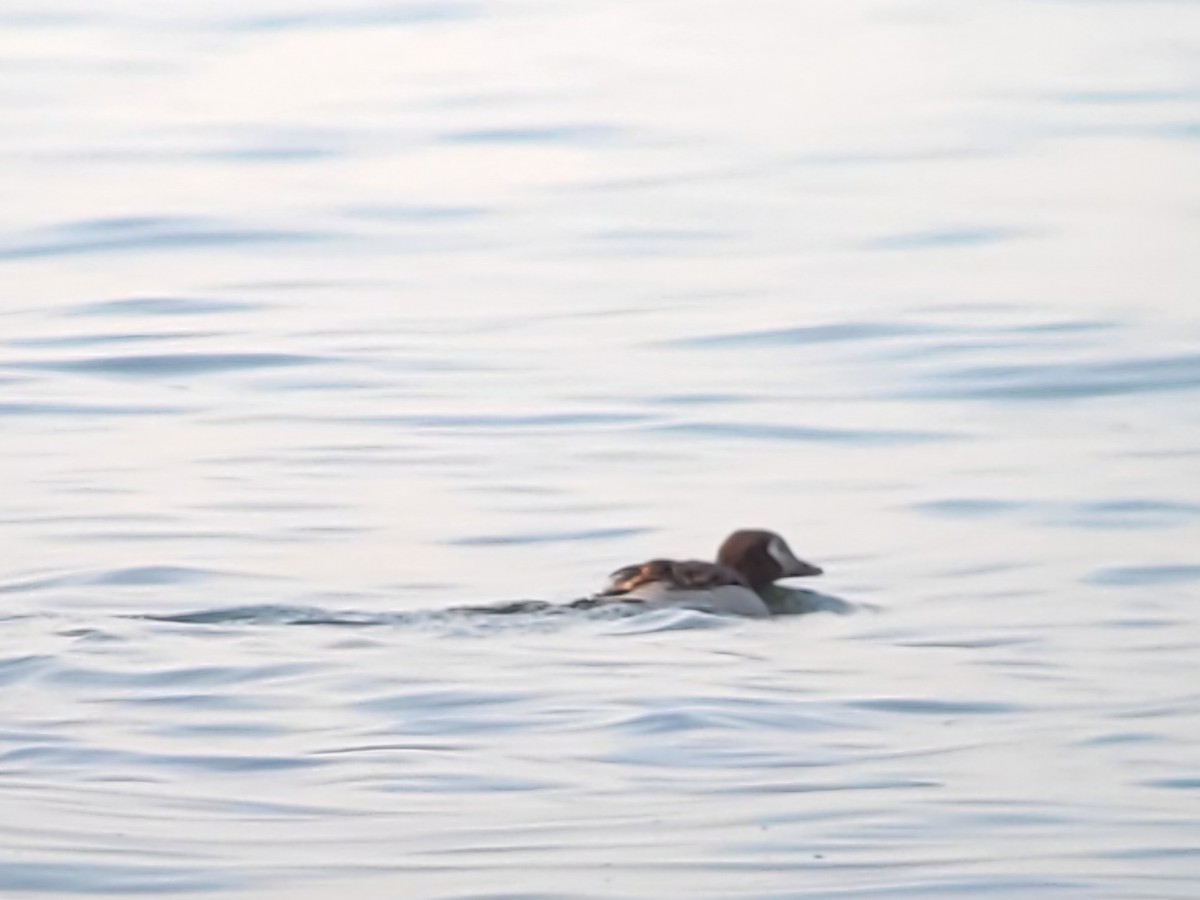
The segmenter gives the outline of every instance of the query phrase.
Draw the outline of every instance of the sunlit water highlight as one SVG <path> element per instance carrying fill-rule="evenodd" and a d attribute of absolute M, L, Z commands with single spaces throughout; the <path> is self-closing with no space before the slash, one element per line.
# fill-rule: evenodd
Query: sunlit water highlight
<path fill-rule="evenodd" d="M 0 212 L 0 444 L 6 478 L 0 509 L 0 895 L 284 897 L 1194 897 L 1200 874 L 1200 408 L 1198 7 L 1188 2 L 579 2 L 558 4 L 241 2 L 154 9 L 127 0 L 96 7 L 55 0 L 0 11 L 0 152 L 5 174 Z M 826 571 L 815 613 L 748 622 L 685 611 L 571 607 L 617 566 L 657 555 L 708 556 L 731 528 L 771 526 Z"/>

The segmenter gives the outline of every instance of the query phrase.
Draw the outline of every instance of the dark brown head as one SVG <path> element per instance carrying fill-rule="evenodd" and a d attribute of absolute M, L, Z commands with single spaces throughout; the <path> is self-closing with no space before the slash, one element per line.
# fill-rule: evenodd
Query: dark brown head
<path fill-rule="evenodd" d="M 782 537 L 772 532 L 764 530 L 738 530 L 728 537 L 718 551 L 717 562 L 734 570 L 743 576 L 751 587 L 763 587 L 781 578 L 821 575 L 823 570 L 799 559 L 794 555 Z"/>

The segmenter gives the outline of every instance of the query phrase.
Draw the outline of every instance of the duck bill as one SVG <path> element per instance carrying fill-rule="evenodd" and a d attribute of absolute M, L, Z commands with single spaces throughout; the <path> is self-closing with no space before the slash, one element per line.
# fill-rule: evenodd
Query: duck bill
<path fill-rule="evenodd" d="M 817 566 L 798 559 L 795 559 L 793 564 L 784 572 L 785 577 L 805 577 L 818 576 L 823 574 L 823 569 Z"/>
<path fill-rule="evenodd" d="M 823 574 L 823 570 L 819 567 L 806 562 L 796 557 L 783 541 L 776 537 L 767 544 L 767 552 L 772 556 L 779 567 L 780 573 L 777 577 L 804 577 L 817 576 Z"/>

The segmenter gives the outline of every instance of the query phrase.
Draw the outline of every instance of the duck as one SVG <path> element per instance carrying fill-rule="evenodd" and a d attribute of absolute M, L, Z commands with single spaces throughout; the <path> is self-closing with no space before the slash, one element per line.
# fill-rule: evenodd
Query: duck
<path fill-rule="evenodd" d="M 781 578 L 818 576 L 824 573 L 821 568 L 798 558 L 780 535 L 766 529 L 741 529 L 730 534 L 719 547 L 715 561 L 656 559 L 623 567 L 612 573 L 606 587 L 594 596 L 597 601 L 640 603 L 653 608 L 682 608 L 711 613 L 758 618 L 769 617 L 773 612 L 759 593 Z"/>

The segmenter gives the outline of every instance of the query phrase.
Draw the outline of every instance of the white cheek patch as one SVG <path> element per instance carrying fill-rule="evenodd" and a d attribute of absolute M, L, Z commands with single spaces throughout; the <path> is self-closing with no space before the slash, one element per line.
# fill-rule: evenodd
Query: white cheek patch
<path fill-rule="evenodd" d="M 772 558 L 779 564 L 782 570 L 786 572 L 792 570 L 801 564 L 799 562 L 783 543 L 779 538 L 775 537 L 768 542 L 767 551 Z"/>

